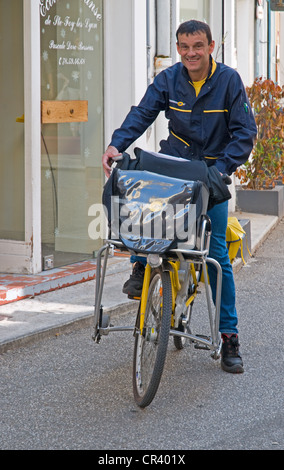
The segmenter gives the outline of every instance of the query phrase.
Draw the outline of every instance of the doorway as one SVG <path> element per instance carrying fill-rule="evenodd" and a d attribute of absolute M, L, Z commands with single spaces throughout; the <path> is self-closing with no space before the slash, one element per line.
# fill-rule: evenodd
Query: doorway
<path fill-rule="evenodd" d="M 25 149 L 24 128 L 22 115 L 24 111 L 24 59 L 23 36 L 23 0 L 15 0 L 11 2 L 0 0 L 0 59 L 1 63 L 0 86 L 0 97 L 2 118 L 0 128 L 0 140 L 1 144 L 0 151 L 0 239 L 4 240 L 25 241 Z"/>

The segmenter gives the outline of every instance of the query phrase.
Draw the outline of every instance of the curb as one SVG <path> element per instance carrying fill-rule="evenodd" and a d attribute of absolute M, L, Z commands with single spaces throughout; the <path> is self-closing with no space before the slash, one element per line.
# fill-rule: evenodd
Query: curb
<path fill-rule="evenodd" d="M 12 350 L 32 344 L 42 339 L 54 337 L 74 331 L 74 330 L 86 327 L 92 327 L 93 314 L 87 314 L 79 318 L 72 320 L 67 320 L 58 325 L 53 325 L 30 332 L 22 336 L 18 336 L 17 338 L 5 341 L 0 344 L 0 354 L 6 353 L 8 351 Z M 104 312 L 109 314 L 114 317 L 126 314 L 136 310 L 138 303 L 139 302 L 127 299 L 126 301 L 111 307 L 105 307 Z M 254 254 L 260 247 L 278 224 L 280 220 L 279 218 L 275 218 L 267 227 L 261 235 L 256 238 L 256 240 L 251 248 L 251 254 L 253 257 Z M 240 257 L 233 262 L 233 271 L 235 275 L 244 265 Z M 115 267 L 112 266 L 109 274 L 114 274 Z"/>
<path fill-rule="evenodd" d="M 93 322 L 93 314 L 88 314 L 74 320 L 70 320 L 58 325 L 52 325 L 18 337 L 17 338 L 5 341 L 0 344 L 0 354 L 3 354 L 13 350 L 33 344 L 41 340 L 56 337 L 73 332 L 73 331 L 87 327 L 91 327 Z M 128 314 L 137 309 L 137 301 L 129 300 L 126 302 L 113 307 L 104 308 L 105 313 L 115 317 Z"/>
<path fill-rule="evenodd" d="M 269 236 L 272 231 L 276 228 L 281 219 L 277 217 L 275 217 L 275 219 L 271 221 L 271 223 L 267 226 L 265 231 L 261 235 L 257 237 L 250 249 L 251 254 L 251 258 L 250 256 L 247 261 L 248 261 L 253 257 L 255 253 L 262 245 Z M 237 258 L 233 263 L 233 270 L 234 274 L 238 273 L 239 272 L 241 268 L 245 266 L 241 258 Z"/>

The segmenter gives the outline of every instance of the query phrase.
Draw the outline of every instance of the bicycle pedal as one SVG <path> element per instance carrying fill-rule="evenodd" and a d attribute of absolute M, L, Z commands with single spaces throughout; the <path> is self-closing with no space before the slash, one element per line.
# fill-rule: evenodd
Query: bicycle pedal
<path fill-rule="evenodd" d="M 205 345 L 195 344 L 194 347 L 195 349 L 200 350 L 210 350 L 210 349 L 209 347 Z"/>
<path fill-rule="evenodd" d="M 194 348 L 200 350 L 210 350 L 210 348 L 206 345 L 202 344 L 198 344 L 198 343 L 194 345 Z M 209 337 L 204 335 L 200 335 L 196 334 L 196 337 L 199 337 L 207 340 L 209 341 L 212 339 Z"/>

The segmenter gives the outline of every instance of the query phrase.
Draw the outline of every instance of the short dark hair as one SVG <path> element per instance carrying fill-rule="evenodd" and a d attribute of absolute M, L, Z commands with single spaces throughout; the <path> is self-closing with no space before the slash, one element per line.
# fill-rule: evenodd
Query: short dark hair
<path fill-rule="evenodd" d="M 196 20 L 189 20 L 182 23 L 177 30 L 176 33 L 177 43 L 178 41 L 178 35 L 181 34 L 186 34 L 186 35 L 190 34 L 194 35 L 198 32 L 204 32 L 206 35 L 208 40 L 208 44 L 212 44 L 212 35 L 211 30 L 207 23 Z"/>

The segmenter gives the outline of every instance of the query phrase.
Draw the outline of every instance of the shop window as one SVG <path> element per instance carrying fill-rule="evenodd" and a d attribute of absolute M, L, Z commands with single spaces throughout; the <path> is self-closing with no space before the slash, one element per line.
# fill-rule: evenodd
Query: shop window
<path fill-rule="evenodd" d="M 191 19 L 195 19 L 200 21 L 204 21 L 209 22 L 209 6 L 210 0 L 180 0 L 180 22 L 187 21 Z"/>
<path fill-rule="evenodd" d="M 62 0 L 55 2 L 41 2 L 41 99 L 55 101 L 86 100 L 88 104 L 88 122 L 69 122 L 42 124 L 42 242 L 43 256 L 52 254 L 54 258 L 54 267 L 92 257 L 101 244 L 101 240 L 91 240 L 88 234 L 89 218 L 88 213 L 90 206 L 101 201 L 102 186 L 104 182 L 101 161 L 103 148 L 103 2 L 86 0 Z"/>

